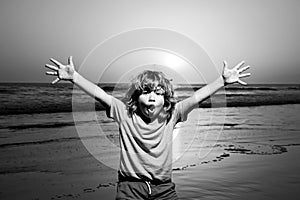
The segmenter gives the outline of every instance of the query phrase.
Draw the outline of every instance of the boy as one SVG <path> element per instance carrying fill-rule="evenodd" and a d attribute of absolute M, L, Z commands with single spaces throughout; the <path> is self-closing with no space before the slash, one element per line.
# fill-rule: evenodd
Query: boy
<path fill-rule="evenodd" d="M 68 80 L 99 101 L 107 108 L 107 116 L 114 119 L 119 124 L 120 144 L 120 164 L 118 172 L 118 182 L 116 199 L 178 199 L 175 190 L 175 184 L 171 181 L 172 163 L 172 132 L 177 122 L 186 120 L 188 113 L 200 103 L 225 85 L 237 82 L 244 85 L 247 84 L 239 79 L 250 75 L 250 73 L 240 74 L 249 68 L 249 66 L 241 67 L 245 62 L 241 62 L 232 69 L 228 69 L 225 60 L 222 76 L 213 82 L 198 90 L 190 97 L 180 102 L 175 101 L 173 88 L 169 80 L 160 72 L 147 70 L 138 75 L 133 81 L 126 95 L 126 104 L 110 95 L 93 83 L 87 80 L 75 71 L 72 57 L 69 56 L 68 65 L 64 65 L 54 59 L 50 59 L 55 65 L 46 64 L 47 68 L 54 70 L 50 72 L 46 72 L 47 75 L 53 75 L 58 77 L 51 83 L 56 83 L 61 80 Z"/>

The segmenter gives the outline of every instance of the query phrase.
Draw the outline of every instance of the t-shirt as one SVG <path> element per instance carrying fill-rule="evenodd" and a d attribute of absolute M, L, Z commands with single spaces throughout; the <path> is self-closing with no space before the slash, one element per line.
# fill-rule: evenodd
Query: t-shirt
<path fill-rule="evenodd" d="M 187 114 L 190 107 L 188 101 L 181 101 L 176 104 L 172 115 L 169 121 L 165 120 L 156 120 L 151 123 L 145 123 L 140 116 L 134 113 L 132 116 L 129 116 L 126 106 L 123 102 L 113 97 L 112 98 L 112 102 L 108 113 L 108 117 L 112 118 L 119 124 L 120 152 L 120 159 L 119 172 L 122 176 L 140 179 L 159 180 L 163 181 L 171 179 L 172 163 L 172 136 L 173 130 L 177 122 L 186 120 Z"/>

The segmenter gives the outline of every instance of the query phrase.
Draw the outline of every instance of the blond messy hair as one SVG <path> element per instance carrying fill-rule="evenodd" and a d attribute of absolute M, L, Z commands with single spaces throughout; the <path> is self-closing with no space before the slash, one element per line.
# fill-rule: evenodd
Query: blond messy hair
<path fill-rule="evenodd" d="M 161 112 L 160 115 L 162 117 L 166 117 L 167 121 L 171 118 L 175 105 L 177 101 L 174 96 L 174 90 L 172 85 L 169 79 L 167 79 L 165 75 L 161 72 L 157 71 L 146 70 L 139 74 L 133 79 L 124 99 L 130 116 L 137 112 L 138 106 L 138 99 L 139 97 L 142 93 L 145 88 L 148 87 L 152 90 L 158 86 L 162 87 L 162 89 L 166 92 L 163 94 L 165 103 L 164 104 L 164 111 L 166 112 Z"/>

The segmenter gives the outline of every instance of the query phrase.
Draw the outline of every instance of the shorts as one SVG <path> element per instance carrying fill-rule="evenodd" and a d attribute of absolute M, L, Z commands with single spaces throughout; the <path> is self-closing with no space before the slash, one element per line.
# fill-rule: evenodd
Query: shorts
<path fill-rule="evenodd" d="M 117 191 L 116 200 L 170 200 L 178 200 L 178 198 L 175 189 L 175 185 L 172 181 L 160 182 L 147 181 L 136 179 L 132 179 L 122 178 L 122 180 L 119 179 L 119 181 L 117 187 Z"/>

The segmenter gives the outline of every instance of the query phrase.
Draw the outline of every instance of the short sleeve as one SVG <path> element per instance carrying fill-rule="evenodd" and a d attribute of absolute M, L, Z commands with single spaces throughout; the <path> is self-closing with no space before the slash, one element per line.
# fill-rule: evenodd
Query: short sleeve
<path fill-rule="evenodd" d="M 179 102 L 175 105 L 174 114 L 173 112 L 174 118 L 174 120 L 175 124 L 179 122 L 183 122 L 187 120 L 188 114 L 193 110 L 191 109 L 195 108 L 195 107 L 189 99 L 186 99 Z"/>
<path fill-rule="evenodd" d="M 111 105 L 108 109 L 106 113 L 108 115 L 106 116 L 113 119 L 117 122 L 119 122 L 123 120 L 127 115 L 126 105 L 121 101 L 118 99 L 114 97 L 112 97 L 112 100 Z"/>

